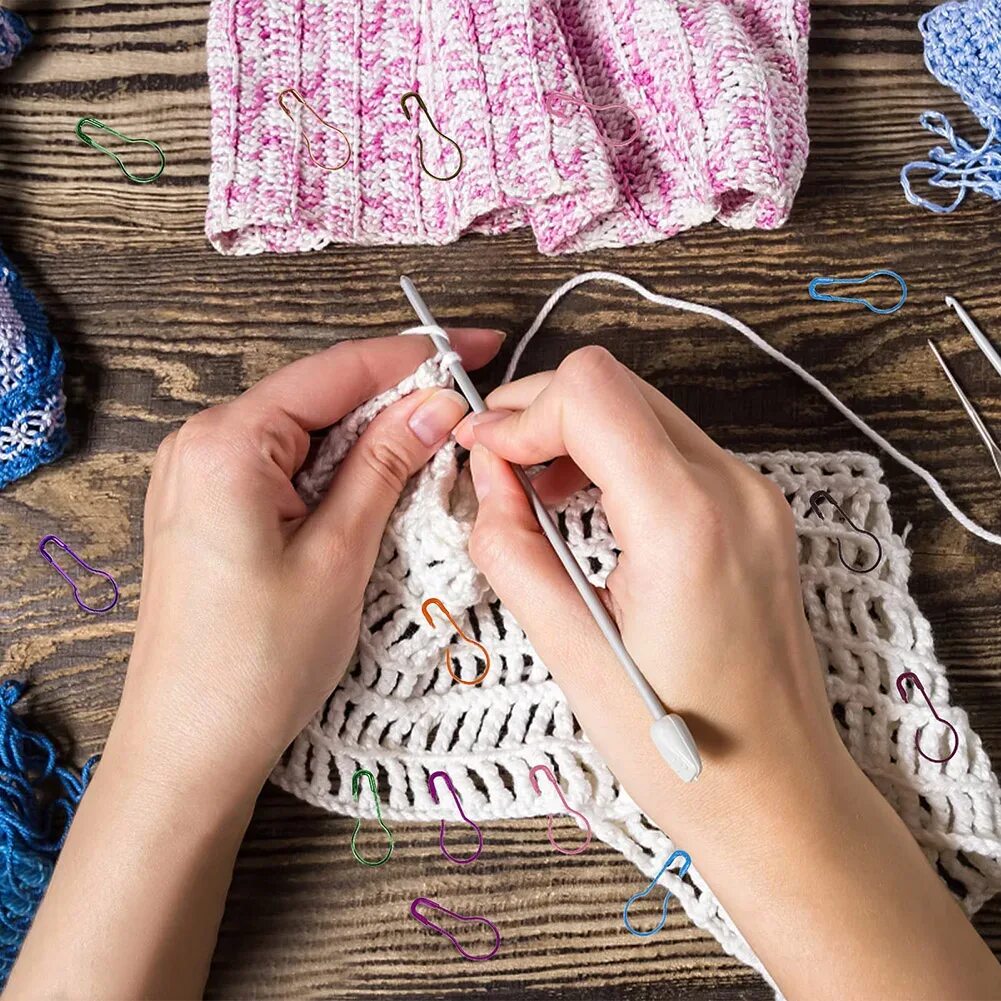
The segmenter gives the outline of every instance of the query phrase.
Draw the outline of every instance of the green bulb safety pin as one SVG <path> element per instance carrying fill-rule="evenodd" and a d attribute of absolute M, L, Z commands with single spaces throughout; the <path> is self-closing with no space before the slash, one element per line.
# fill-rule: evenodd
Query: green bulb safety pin
<path fill-rule="evenodd" d="M 84 117 L 79 120 L 75 130 L 78 137 L 83 143 L 113 159 L 127 178 L 136 184 L 147 184 L 156 181 L 162 174 L 166 165 L 166 157 L 160 146 L 152 140 L 144 138 L 130 138 L 92 117 Z M 119 155 L 103 146 L 91 136 L 84 132 L 84 127 L 104 132 L 126 143 L 147 145 L 152 148 L 158 156 L 160 161 L 159 168 L 150 176 L 137 176 L 128 169 Z"/>
<path fill-rule="evenodd" d="M 389 860 L 393 852 L 395 844 L 394 836 L 381 818 L 381 807 L 375 778 L 372 773 L 364 769 L 357 769 L 352 776 L 352 793 L 354 801 L 358 802 L 361 790 L 361 781 L 362 776 L 366 777 L 375 803 L 376 817 L 380 826 L 388 838 L 389 846 L 385 854 L 379 860 L 368 860 L 357 851 L 356 842 L 362 823 L 362 818 L 358 817 L 351 840 L 351 851 L 354 857 L 360 864 L 371 867 L 380 866 Z"/>

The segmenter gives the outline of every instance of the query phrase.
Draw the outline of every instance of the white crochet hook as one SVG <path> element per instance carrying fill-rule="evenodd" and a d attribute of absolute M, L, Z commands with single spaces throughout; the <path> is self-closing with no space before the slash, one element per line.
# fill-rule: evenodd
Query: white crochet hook
<path fill-rule="evenodd" d="M 698 749 L 687 725 L 680 715 L 667 712 L 659 698 L 629 653 L 613 620 L 580 567 L 549 512 L 536 493 L 523 469 L 516 465 L 511 465 L 527 496 L 542 530 L 629 678 L 641 696 L 654 720 L 650 730 L 651 739 L 665 760 L 683 781 L 691 782 L 701 774 L 702 762 Z M 445 331 L 438 325 L 429 309 L 409 278 L 402 276 L 401 286 L 422 324 L 430 330 L 426 332 L 440 352 L 453 355 L 449 368 L 453 378 L 475 413 L 487 411 L 485 403 L 454 353 Z"/>

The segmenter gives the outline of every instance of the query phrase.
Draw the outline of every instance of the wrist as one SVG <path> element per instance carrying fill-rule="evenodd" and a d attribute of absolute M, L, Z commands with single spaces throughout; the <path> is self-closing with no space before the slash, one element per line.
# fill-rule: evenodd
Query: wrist
<path fill-rule="evenodd" d="M 270 771 L 271 765 L 234 752 L 222 740 L 217 748 L 205 748 L 174 722 L 147 712 L 135 713 L 124 697 L 97 768 L 111 779 L 121 791 L 139 794 L 154 808 L 173 815 L 181 810 L 204 817 L 207 821 L 248 822 L 257 798 Z"/>
<path fill-rule="evenodd" d="M 799 852 L 807 840 L 816 846 L 830 828 L 829 819 L 855 814 L 872 786 L 832 730 L 832 736 L 780 757 L 746 755 L 733 763 L 719 761 L 714 768 L 706 768 L 698 781 L 665 799 L 666 809 L 655 820 L 683 849 L 689 843 L 693 860 L 719 858 L 751 860 L 760 853 L 782 851 Z"/>

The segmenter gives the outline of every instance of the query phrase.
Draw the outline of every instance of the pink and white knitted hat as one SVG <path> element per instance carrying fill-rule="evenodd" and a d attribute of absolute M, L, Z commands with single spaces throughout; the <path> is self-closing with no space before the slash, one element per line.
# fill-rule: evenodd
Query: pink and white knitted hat
<path fill-rule="evenodd" d="M 499 233 L 530 224 L 542 253 L 555 254 L 657 241 L 714 218 L 731 227 L 775 228 L 787 219 L 807 159 L 806 82 L 809 0 L 422 0 L 212 0 L 208 39 L 213 155 L 206 229 L 213 246 L 227 254 L 305 251 L 331 244 L 444 244 L 468 232 Z M 430 171 L 443 176 L 455 170 L 459 157 L 421 112 L 408 121 L 399 101 L 408 90 L 420 93 L 437 128 L 461 147 L 464 165 L 455 180 L 435 180 L 419 166 L 418 136 Z M 276 97 L 287 88 L 295 88 L 332 130 L 294 101 L 288 102 L 294 121 L 283 112 Z M 324 170 L 313 159 L 334 166 L 347 154 L 346 134 L 351 154 L 342 170 Z"/>

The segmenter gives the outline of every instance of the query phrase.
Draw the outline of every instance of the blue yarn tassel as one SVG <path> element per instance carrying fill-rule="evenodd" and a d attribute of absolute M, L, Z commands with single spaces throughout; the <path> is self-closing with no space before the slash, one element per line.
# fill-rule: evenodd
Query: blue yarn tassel
<path fill-rule="evenodd" d="M 911 162 L 902 168 L 900 178 L 908 202 L 938 214 L 951 214 L 962 204 L 968 191 L 984 194 L 996 200 L 1001 200 L 1001 138 L 995 128 L 990 130 L 984 143 L 978 149 L 956 134 L 949 119 L 942 113 L 927 111 L 920 118 L 921 126 L 949 143 L 951 150 L 939 145 L 930 151 L 927 160 Z M 957 191 L 951 204 L 942 204 L 920 196 L 912 188 L 910 174 L 916 170 L 932 172 L 926 181 L 930 186 Z"/>
<path fill-rule="evenodd" d="M 47 886 L 73 817 L 89 780 L 96 757 L 87 762 L 80 776 L 59 763 L 55 746 L 49 737 L 28 728 L 12 708 L 23 693 L 24 685 L 12 679 L 0 683 L 0 986 L 6 982 Z"/>

